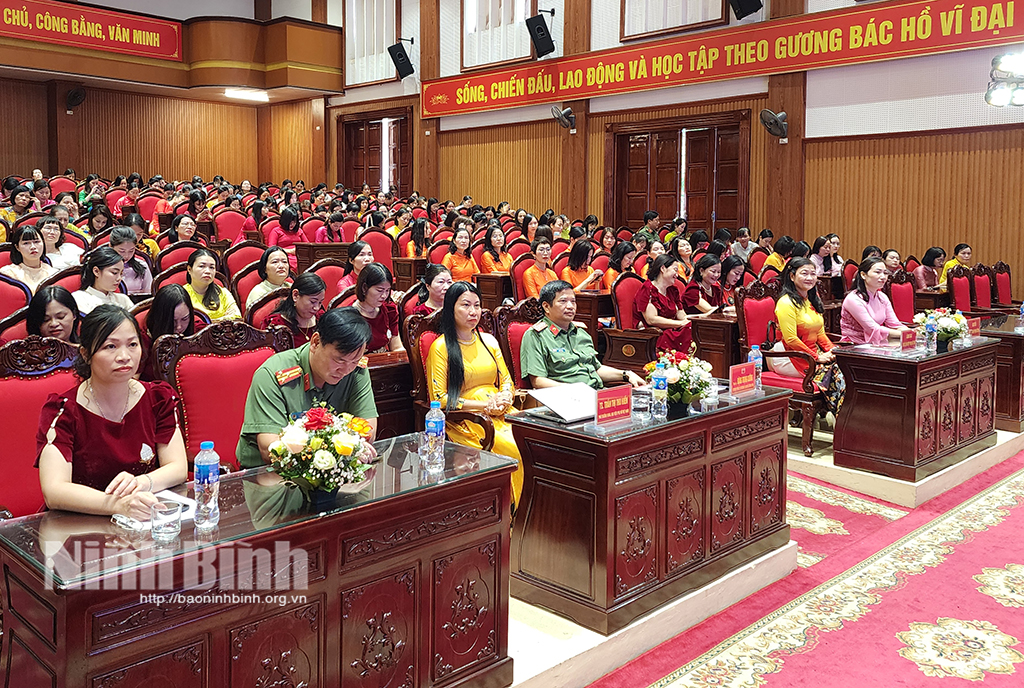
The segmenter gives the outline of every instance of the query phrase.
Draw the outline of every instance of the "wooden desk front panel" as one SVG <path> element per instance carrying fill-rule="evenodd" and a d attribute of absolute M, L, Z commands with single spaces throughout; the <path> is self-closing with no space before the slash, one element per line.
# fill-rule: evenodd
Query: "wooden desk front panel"
<path fill-rule="evenodd" d="M 348 248 L 351 243 L 317 243 L 299 242 L 294 245 L 297 265 L 297 272 L 301 274 L 317 261 L 324 258 L 335 258 L 343 262 L 348 261 Z"/>
<path fill-rule="evenodd" d="M 407 434 L 415 431 L 412 391 L 412 372 L 405 351 L 382 354 L 368 354 L 368 367 L 370 372 L 371 384 L 378 415 L 377 440 Z"/>
<path fill-rule="evenodd" d="M 708 362 L 712 365 L 712 374 L 719 378 L 728 378 L 729 367 L 740 362 L 739 329 L 735 317 L 731 318 L 711 316 L 707 318 L 696 318 L 692 319 L 693 336 L 697 346 L 697 357 Z"/>
<path fill-rule="evenodd" d="M 392 259 L 394 267 L 394 277 L 395 279 L 394 290 L 404 292 L 416 283 L 425 273 L 426 267 L 429 261 L 425 258 L 402 258 L 396 257 Z"/>
<path fill-rule="evenodd" d="M 996 344 L 991 344 L 920 363 L 903 359 L 838 355 L 838 360 L 846 381 L 846 398 L 838 417 L 834 438 L 835 464 L 880 473 L 900 480 L 917 481 L 994 443 L 996 396 Z"/>
<path fill-rule="evenodd" d="M 1000 338 L 997 354 L 996 383 L 996 429 L 1018 433 L 1024 430 L 1024 336 L 1008 336 L 1002 337 L 996 334 L 990 334 Z"/>
<path fill-rule="evenodd" d="M 483 309 L 492 311 L 500 306 L 506 298 L 512 298 L 512 287 L 511 278 L 508 273 L 480 273 L 474 276 L 481 296 L 481 305 Z"/>
<path fill-rule="evenodd" d="M 575 320 L 586 324 L 587 329 L 593 341 L 595 349 L 599 348 L 600 341 L 599 324 L 599 318 L 614 318 L 614 308 L 611 295 L 609 291 L 585 290 L 576 293 L 577 310 Z"/>
<path fill-rule="evenodd" d="M 789 527 L 785 522 L 787 397 L 782 397 L 759 404 L 652 430 L 645 437 L 607 444 L 564 437 L 552 431 L 513 422 L 514 433 L 523 456 L 525 471 L 524 494 L 513 531 L 512 595 L 531 603 L 550 608 L 593 630 L 608 634 L 677 596 L 712 581 L 729 570 L 789 541 Z"/>
<path fill-rule="evenodd" d="M 927 290 L 929 291 L 917 290 L 915 294 L 914 306 L 916 311 L 929 310 L 933 310 L 937 308 L 948 307 L 950 304 L 950 298 L 948 292 L 944 291 L 937 291 Z"/>
<path fill-rule="evenodd" d="M 498 471 L 444 490 L 423 490 L 409 495 L 400 510 L 387 502 L 363 510 L 320 519 L 247 539 L 247 544 L 273 552 L 277 538 L 308 551 L 308 589 L 293 591 L 254 591 L 260 595 L 305 595 L 304 602 L 232 604 L 143 600 L 136 590 L 50 591 L 39 574 L 3 548 L 0 553 L 4 570 L 3 587 L 4 651 L 0 661 L 6 686 L 70 688 L 149 688 L 157 677 L 177 688 L 248 688 L 271 685 L 424 687 L 438 685 L 489 688 L 512 684 L 512 660 L 508 657 L 509 471 Z M 182 590 L 180 559 L 174 571 L 175 591 L 190 594 L 252 594 L 218 578 L 208 590 Z M 274 577 L 294 575 L 291 563 L 273 572 Z M 125 586 L 124 578 L 114 576 L 110 581 Z"/>

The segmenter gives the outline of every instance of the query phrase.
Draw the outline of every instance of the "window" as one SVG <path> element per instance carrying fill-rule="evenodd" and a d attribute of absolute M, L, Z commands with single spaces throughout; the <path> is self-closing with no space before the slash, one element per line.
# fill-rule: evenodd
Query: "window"
<path fill-rule="evenodd" d="M 620 40 L 624 41 L 632 39 L 679 31 L 728 24 L 728 18 L 726 0 L 621 0 Z"/>
<path fill-rule="evenodd" d="M 528 17 L 536 15 L 536 0 L 462 0 L 462 69 L 466 70 L 503 63 L 529 60 L 534 53 L 525 21 Z"/>
<path fill-rule="evenodd" d="M 394 0 L 345 0 L 345 34 L 346 64 L 345 77 L 347 86 L 367 84 L 396 79 L 397 74 L 386 48 L 397 42 L 400 20 L 398 3 Z"/>

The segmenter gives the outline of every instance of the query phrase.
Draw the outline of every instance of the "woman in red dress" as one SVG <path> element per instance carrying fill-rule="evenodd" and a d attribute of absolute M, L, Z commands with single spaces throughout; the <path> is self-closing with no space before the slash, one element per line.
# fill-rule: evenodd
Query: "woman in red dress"
<path fill-rule="evenodd" d="M 306 272 L 299 275 L 294 281 L 289 295 L 281 299 L 274 311 L 265 318 L 259 328 L 266 329 L 272 325 L 284 326 L 291 331 L 294 349 L 308 342 L 316 327 L 326 293 L 326 283 L 315 273 Z"/>
<path fill-rule="evenodd" d="M 676 285 L 676 279 L 678 274 L 677 259 L 669 253 L 659 256 L 649 267 L 648 278 L 637 292 L 634 301 L 634 318 L 648 326 L 661 328 L 662 332 L 657 341 L 657 349 L 662 350 L 674 350 L 688 353 L 692 340 L 691 325 L 685 313 L 686 304 Z"/>
<path fill-rule="evenodd" d="M 366 353 L 400 351 L 404 349 L 399 336 L 399 317 L 398 306 L 390 299 L 393 279 L 387 267 L 379 263 L 370 263 L 361 271 L 356 286 L 356 308 L 369 324 L 371 329 L 371 340 L 366 346 Z"/>
<path fill-rule="evenodd" d="M 297 269 L 297 259 L 295 253 L 295 244 L 306 239 L 299 227 L 301 217 L 290 205 L 282 208 L 279 218 L 279 226 L 272 229 L 267 238 L 267 246 L 281 246 L 288 254 L 290 265 L 293 271 Z"/>
<path fill-rule="evenodd" d="M 722 266 L 720 260 L 714 255 L 709 253 L 701 257 L 695 265 L 692 277 L 684 289 L 683 299 L 686 304 L 686 314 L 691 315 L 706 313 L 723 305 L 723 294 L 720 282 Z"/>
<path fill-rule="evenodd" d="M 424 275 L 418 283 L 417 290 L 417 305 L 411 309 L 410 314 L 419 314 L 428 315 L 443 307 L 444 298 L 448 288 L 452 285 L 453 281 L 450 271 L 441 264 L 429 264 L 426 269 Z"/>
<path fill-rule="evenodd" d="M 151 505 L 158 501 L 153 494 L 186 481 L 187 465 L 184 445 L 175 415 L 176 397 L 167 383 L 134 381 L 142 357 L 141 334 L 133 317 L 121 307 L 106 304 L 98 306 L 81 322 L 80 351 L 75 370 L 84 381 L 61 395 L 51 394 L 41 412 L 37 439 L 40 482 L 47 508 L 103 515 L 122 514 L 147 521 Z"/>

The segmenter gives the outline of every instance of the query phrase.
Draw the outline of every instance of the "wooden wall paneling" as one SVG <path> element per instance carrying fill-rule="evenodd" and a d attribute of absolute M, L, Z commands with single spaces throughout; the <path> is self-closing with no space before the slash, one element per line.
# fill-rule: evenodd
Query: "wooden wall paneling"
<path fill-rule="evenodd" d="M 319 183 L 327 183 L 328 178 L 326 174 L 327 140 L 325 128 L 326 112 L 326 102 L 324 97 L 311 100 L 311 118 L 310 125 L 311 147 L 311 176 L 306 178 L 306 188 L 311 188 Z"/>
<path fill-rule="evenodd" d="M 0 82 L 0 101 L 4 106 L 4 120 L 0 132 L 0 167 L 4 175 L 15 174 L 29 177 L 34 168 L 45 170 L 50 166 L 48 156 L 48 128 L 49 117 L 43 117 L 43 113 L 48 113 L 49 94 L 46 84 L 4 80 Z"/>
<path fill-rule="evenodd" d="M 805 213 L 806 235 L 812 238 L 831 231 L 841 235 L 843 257 L 859 258 L 864 245 L 875 244 L 920 257 L 929 246 L 938 245 L 950 253 L 954 245 L 964 241 L 973 247 L 972 261 L 990 264 L 1002 259 L 1014 268 L 1014 298 L 1024 296 L 1024 242 L 1020 241 L 1024 203 L 1024 126 L 1016 125 L 972 130 L 805 141 Z"/>
<path fill-rule="evenodd" d="M 586 189 L 588 109 L 589 100 L 579 100 L 562 103 L 562 107 L 570 107 L 576 115 L 575 133 L 555 126 L 555 130 L 561 137 L 562 159 L 561 181 L 561 199 L 558 206 L 559 212 L 567 215 L 572 219 L 582 219 L 586 214 Z"/>
<path fill-rule="evenodd" d="M 768 226 L 772 228 L 776 236 L 787 234 L 798 240 L 803 239 L 813 244 L 813 237 L 806 236 L 804 228 L 804 161 L 803 138 L 805 126 L 805 106 L 806 72 L 770 76 L 767 108 L 775 112 L 786 112 L 788 124 L 788 143 L 783 144 L 779 138 L 767 135 L 767 163 L 768 167 L 767 186 Z M 763 128 L 758 121 L 757 128 L 764 132 Z"/>
<path fill-rule="evenodd" d="M 606 178 L 614 179 L 613 170 L 606 167 L 606 125 L 621 122 L 638 122 L 721 112 L 749 109 L 753 119 L 767 104 L 767 95 L 684 104 L 679 106 L 653 109 L 649 108 L 610 113 L 590 114 L 588 123 L 587 212 L 596 214 L 603 223 L 611 221 L 611 215 L 604 215 L 606 193 L 612 193 L 611 183 L 606 184 Z M 767 148 L 769 136 L 763 128 L 755 122 L 750 127 L 748 217 L 747 224 L 755 235 L 762 228 L 767 227 Z"/>
<path fill-rule="evenodd" d="M 590 51 L 591 39 L 591 0 L 565 0 L 563 12 L 563 56 L 569 56 L 584 53 Z"/>
<path fill-rule="evenodd" d="M 66 94 L 75 85 L 66 82 L 52 81 L 46 83 L 46 102 L 47 168 L 45 172 L 50 176 L 62 174 L 68 167 L 77 171 L 82 170 L 80 152 L 78 145 L 80 119 L 66 113 Z M 17 128 L 4 127 L 4 134 L 19 132 Z M 3 151 L 18 150 L 5 145 Z M 21 83 L 3 81 L 0 84 L 13 84 Z M 18 160 L 14 155 L 11 165 Z"/>
<path fill-rule="evenodd" d="M 271 106 L 266 105 L 257 108 L 257 128 L 258 172 L 257 176 L 260 183 L 272 181 L 273 159 L 272 116 Z"/>
<path fill-rule="evenodd" d="M 559 135 L 565 131 L 549 120 L 539 122 L 506 124 L 501 126 L 441 132 L 438 136 L 440 180 L 440 200 L 457 200 L 468 194 L 481 204 L 493 205 L 506 200 L 515 208 L 523 207 L 537 216 L 548 208 L 560 209 L 562 182 L 562 150 Z"/>
<path fill-rule="evenodd" d="M 318 23 L 327 23 L 327 0 L 311 0 L 311 21 Z"/>
<path fill-rule="evenodd" d="M 261 21 L 269 21 L 272 17 L 272 0 L 254 0 L 254 19 Z"/>
<path fill-rule="evenodd" d="M 430 198 L 440 196 L 439 171 L 439 122 L 438 118 L 421 119 L 421 108 L 417 99 L 413 133 L 415 142 L 414 189 Z M 440 75 L 440 37 L 439 2 L 420 2 L 420 63 L 419 67 L 421 80 L 437 79 Z"/>
<path fill-rule="evenodd" d="M 271 130 L 273 154 L 271 169 L 271 178 L 278 182 L 286 178 L 294 180 L 302 179 L 308 182 L 315 177 L 313 162 L 315 142 L 311 141 L 310 133 L 313 119 L 313 104 L 311 100 L 301 100 L 287 103 L 271 105 Z"/>

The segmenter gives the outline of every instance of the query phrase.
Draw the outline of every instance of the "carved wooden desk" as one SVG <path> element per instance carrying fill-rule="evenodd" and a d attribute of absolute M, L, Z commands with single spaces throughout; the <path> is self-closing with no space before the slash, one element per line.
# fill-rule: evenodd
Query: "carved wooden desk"
<path fill-rule="evenodd" d="M 501 306 L 505 298 L 512 298 L 512 284 L 510 275 L 506 273 L 495 272 L 493 273 L 477 273 L 474 277 L 481 296 L 481 305 L 483 309 L 492 311 Z"/>
<path fill-rule="evenodd" d="M 382 460 L 370 485 L 356 495 L 340 496 L 318 513 L 265 469 L 254 469 L 221 479 L 221 524 L 207 543 L 196 543 L 190 523 L 183 524 L 181 536 L 168 549 L 155 549 L 148 537 L 132 540 L 106 518 L 51 511 L 0 524 L 0 556 L 3 566 L 3 649 L 0 664 L 5 686 L 25 688 L 149 688 L 154 685 L 182 688 L 252 688 L 256 686 L 466 686 L 496 688 L 512 684 L 512 659 L 507 655 L 510 474 L 516 464 L 512 459 L 454 445 L 446 446 L 447 471 L 440 485 L 420 471 L 414 435 L 376 443 Z M 201 580 L 195 573 L 200 561 L 209 565 Z M 47 560 L 51 563 L 52 586 L 46 582 Z"/>
<path fill-rule="evenodd" d="M 323 258 L 335 258 L 344 262 L 348 260 L 348 248 L 351 243 L 320 243 L 298 242 L 294 244 L 298 273 L 304 272 L 314 263 Z"/>
<path fill-rule="evenodd" d="M 694 340 L 697 346 L 696 356 L 712 364 L 712 374 L 720 378 L 728 378 L 730 366 L 741 362 L 740 357 L 739 330 L 736 316 L 716 312 L 708 316 L 691 319 Z"/>
<path fill-rule="evenodd" d="M 406 351 L 367 355 L 372 389 L 378 413 L 378 422 L 377 437 L 381 439 L 415 432 L 412 391 L 412 375 Z"/>
<path fill-rule="evenodd" d="M 996 364 L 998 339 L 977 338 L 973 347 L 941 354 L 925 355 L 922 348 L 909 355 L 900 354 L 895 347 L 853 346 L 834 349 L 846 383 L 845 401 L 838 416 L 833 439 L 835 465 L 875 472 L 900 480 L 915 482 L 995 444 Z"/>
<path fill-rule="evenodd" d="M 997 350 L 995 420 L 996 429 L 1018 433 L 1024 430 L 1024 327 L 1015 316 L 997 315 L 982 321 L 982 334 L 1000 340 Z"/>
<path fill-rule="evenodd" d="M 950 306 L 950 298 L 948 292 L 944 290 L 930 290 L 919 290 L 915 291 L 915 297 L 914 306 L 916 311 L 927 310 L 933 310 L 937 308 L 946 307 Z"/>
<path fill-rule="evenodd" d="M 639 426 L 604 437 L 584 430 L 582 423 L 566 426 L 522 414 L 509 417 L 525 468 L 524 490 L 513 529 L 511 590 L 514 597 L 552 610 L 598 632 L 612 634 L 641 615 L 765 553 L 788 544 L 790 530 L 785 520 L 786 491 L 788 391 L 769 388 L 765 396 L 704 414 L 678 418 L 648 427 Z"/>
<path fill-rule="evenodd" d="M 429 261 L 427 258 L 415 258 L 393 257 L 392 262 L 394 266 L 394 277 L 395 281 L 394 288 L 397 291 L 406 291 L 418 281 L 424 274 Z"/>
<path fill-rule="evenodd" d="M 600 341 L 599 318 L 612 318 L 615 314 L 611 293 L 607 290 L 595 290 L 585 289 L 576 293 L 577 310 L 575 320 L 586 324 L 589 333 L 596 349 L 600 349 Z"/>

